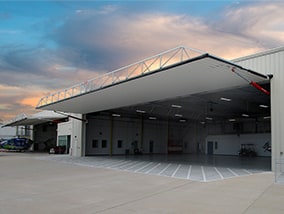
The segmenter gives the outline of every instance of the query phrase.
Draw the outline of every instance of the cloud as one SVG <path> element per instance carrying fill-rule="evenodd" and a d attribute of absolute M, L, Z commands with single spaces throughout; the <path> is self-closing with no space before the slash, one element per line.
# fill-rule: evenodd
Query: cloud
<path fill-rule="evenodd" d="M 53 37 L 60 46 L 65 49 L 74 50 L 82 53 L 77 59 L 86 64 L 88 68 L 97 68 L 105 70 L 111 70 L 149 56 L 163 50 L 175 47 L 184 42 L 189 35 L 188 34 L 192 28 L 192 34 L 196 34 L 195 26 L 203 27 L 201 23 L 194 18 L 181 16 L 178 15 L 174 16 L 162 14 L 134 14 L 122 15 L 118 13 L 105 15 L 95 13 L 93 14 L 90 13 L 86 16 L 73 16 L 59 29 L 54 33 Z"/>
<path fill-rule="evenodd" d="M 216 19 L 208 20 L 184 14 L 179 14 L 156 12 L 143 12 L 137 13 L 137 11 L 125 13 L 122 8 L 114 5 L 108 5 L 99 10 L 83 9 L 78 9 L 64 19 L 64 23 L 56 27 L 51 27 L 52 32 L 44 36 L 47 41 L 55 43 L 57 48 L 50 48 L 45 45 L 30 47 L 23 45 L 2 46 L 0 53 L 0 83 L 14 85 L 24 85 L 32 83 L 45 88 L 61 88 L 77 82 L 71 79 L 77 75 L 76 81 L 92 77 L 101 72 L 110 71 L 177 46 L 182 45 L 199 49 L 226 58 L 230 59 L 281 45 L 284 41 L 283 35 L 284 31 L 282 20 L 282 12 L 284 8 L 284 3 L 257 3 L 244 5 L 240 4 L 230 7 Z M 22 74 L 29 78 L 21 78 Z M 16 75 L 10 75 L 12 71 Z M 81 76 L 84 70 L 84 77 Z"/>
<path fill-rule="evenodd" d="M 1 47 L 0 58 L 1 62 L 0 66 L 1 72 L 5 70 L 8 70 L 12 72 L 33 73 L 37 72 L 38 73 L 44 71 L 44 69 L 43 69 L 46 64 L 43 59 L 39 57 L 39 55 L 43 55 L 40 50 L 33 48 L 28 48 L 22 45 L 10 45 L 8 46 L 3 46 Z"/>
<path fill-rule="evenodd" d="M 242 7 L 233 8 L 229 8 L 224 14 L 222 18 L 226 21 L 217 27 L 222 31 L 227 32 L 234 33 L 240 37 L 247 38 L 258 43 L 258 45 L 267 48 L 283 45 L 284 41 L 284 28 L 283 17 L 284 3 L 279 1 L 280 2 L 272 2 L 268 3 L 266 2 L 250 4 Z"/>
<path fill-rule="evenodd" d="M 52 92 L 54 92 L 62 88 L 68 87 L 82 81 L 85 81 L 98 74 L 92 70 L 88 70 L 75 67 L 64 58 L 64 54 L 55 52 L 52 50 L 38 48 L 28 48 L 24 46 L 11 46 L 8 48 L 2 48 L 0 52 L 0 98 L 1 102 L 0 107 L 0 117 L 4 122 L 14 117 L 19 114 L 24 113 L 31 114 L 36 112 L 35 108 L 40 98 Z"/>
<path fill-rule="evenodd" d="M 43 92 L 39 90 L 39 88 L 28 86 L 24 89 L 24 93 L 22 87 L 11 86 L 3 85 L 0 84 L 0 92 L 1 90 L 0 98 L 1 102 L 0 107 L 0 112 L 1 118 L 4 122 L 5 121 L 16 115 L 23 113 L 30 113 L 34 112 L 34 107 L 37 102 L 36 99 L 40 99 L 38 98 L 41 97 Z"/>
<path fill-rule="evenodd" d="M 128 11 L 122 6 L 117 6 L 112 1 L 112 5 L 108 5 L 101 8 L 93 9 L 78 8 L 65 14 L 64 19 L 59 20 L 54 26 L 50 26 L 51 22 L 45 21 L 50 28 L 41 38 L 41 43 L 33 46 L 26 44 L 5 44 L 0 47 L 0 73 L 1 103 L 0 110 L 2 117 L 6 118 L 13 113 L 34 110 L 35 98 L 44 97 L 48 92 L 53 92 L 104 73 L 143 59 L 179 45 L 195 48 L 227 59 L 231 59 L 279 46 L 284 44 L 284 27 L 283 20 L 284 2 L 254 2 L 247 4 L 235 4 L 209 20 L 188 14 L 169 13 L 160 11 L 148 10 L 142 11 L 137 9 Z"/>
<path fill-rule="evenodd" d="M 283 3 L 273 3 L 249 4 L 247 5 L 239 4 L 233 7 L 229 7 L 223 14 L 218 15 L 219 19 L 214 19 L 209 21 L 200 18 L 182 14 L 170 14 L 159 12 L 145 12 L 124 14 L 119 12 L 119 10 L 112 10 L 105 14 L 97 11 L 81 11 L 68 18 L 65 23 L 52 34 L 52 38 L 64 49 L 73 51 L 79 54 L 72 59 L 71 55 L 69 59 L 82 64 L 88 69 L 112 70 L 152 55 L 164 50 L 172 48 L 182 44 L 191 47 L 204 50 L 204 51 L 230 59 L 281 45 L 284 41 L 283 36 L 282 12 L 284 8 Z"/>
<path fill-rule="evenodd" d="M 82 81 L 90 77 L 96 73 L 93 71 L 87 71 L 80 68 L 80 65 L 74 65 L 74 64 L 68 55 L 72 55 L 72 53 L 65 51 L 56 51 L 47 49 L 43 47 L 29 48 L 20 44 L 19 46 L 2 47 L 0 54 L 0 84 L 11 86 L 24 87 L 27 85 L 31 85 L 36 86 L 50 90 L 51 89 L 56 89 L 69 86 L 70 84 L 74 84 L 81 80 Z M 77 58 L 76 54 L 73 58 Z M 77 78 L 73 79 L 75 75 Z"/>

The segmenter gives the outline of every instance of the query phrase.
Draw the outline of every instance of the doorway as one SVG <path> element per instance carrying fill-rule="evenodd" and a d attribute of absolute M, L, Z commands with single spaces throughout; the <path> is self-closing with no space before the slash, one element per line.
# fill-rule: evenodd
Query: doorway
<path fill-rule="evenodd" d="M 213 155 L 213 141 L 208 141 L 207 144 L 207 154 L 209 155 Z"/>
<path fill-rule="evenodd" d="M 149 143 L 149 153 L 152 154 L 154 150 L 154 141 L 151 140 Z"/>

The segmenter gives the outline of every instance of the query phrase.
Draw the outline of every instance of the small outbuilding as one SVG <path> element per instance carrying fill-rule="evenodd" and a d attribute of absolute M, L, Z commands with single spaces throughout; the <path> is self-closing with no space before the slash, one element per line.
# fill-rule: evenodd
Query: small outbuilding
<path fill-rule="evenodd" d="M 42 111 L 32 115 L 21 114 L 11 120 L 4 123 L 4 127 L 17 127 L 15 128 L 21 127 L 24 131 L 25 135 L 16 135 L 19 137 L 26 137 L 34 141 L 32 151 L 43 151 L 48 152 L 50 148 L 57 145 L 60 140 L 59 144 L 63 144 L 58 137 L 57 130 L 58 129 L 57 125 L 61 122 L 67 121 L 68 117 L 65 115 L 59 114 L 52 111 Z M 64 142 L 64 145 L 68 146 L 68 142 Z"/>

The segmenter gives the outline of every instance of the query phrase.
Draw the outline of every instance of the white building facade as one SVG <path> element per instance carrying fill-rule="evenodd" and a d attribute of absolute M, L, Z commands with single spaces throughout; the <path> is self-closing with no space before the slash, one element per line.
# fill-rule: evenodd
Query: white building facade
<path fill-rule="evenodd" d="M 283 113 L 284 105 L 283 93 L 284 91 L 284 47 L 280 47 L 275 49 L 234 60 L 234 62 L 240 65 L 259 72 L 266 75 L 273 75 L 273 78 L 271 80 L 271 131 L 272 153 L 272 169 L 274 169 L 276 162 L 281 160 L 283 158 L 284 146 L 284 111 Z"/>

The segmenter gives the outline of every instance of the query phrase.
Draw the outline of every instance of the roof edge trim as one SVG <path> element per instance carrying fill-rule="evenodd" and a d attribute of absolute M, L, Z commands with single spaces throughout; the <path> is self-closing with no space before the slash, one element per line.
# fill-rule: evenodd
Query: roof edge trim
<path fill-rule="evenodd" d="M 245 60 L 256 58 L 258 57 L 272 54 L 284 51 L 284 46 L 279 46 L 281 47 L 278 47 L 264 51 L 256 53 L 242 57 L 241 57 L 231 60 L 233 62 L 241 62 Z"/>
<path fill-rule="evenodd" d="M 235 63 L 231 61 L 227 61 L 227 60 L 216 57 L 212 55 L 207 56 L 209 57 L 222 62 L 227 63 L 233 66 L 234 67 L 244 70 L 250 73 L 263 78 L 266 79 L 270 79 L 269 76 L 262 74 L 252 70 L 248 69 L 236 64 Z"/>

